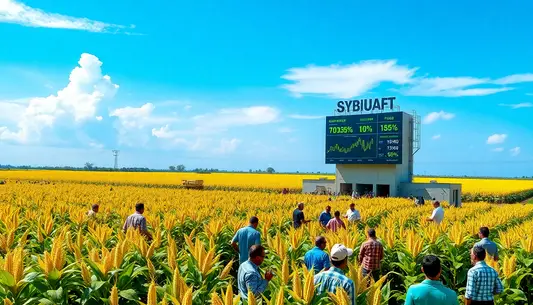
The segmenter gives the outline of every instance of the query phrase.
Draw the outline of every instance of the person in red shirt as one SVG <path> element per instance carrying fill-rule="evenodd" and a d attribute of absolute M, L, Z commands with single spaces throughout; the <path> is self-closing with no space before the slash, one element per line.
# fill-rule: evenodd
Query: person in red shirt
<path fill-rule="evenodd" d="M 368 240 L 363 243 L 360 249 L 358 260 L 359 263 L 362 264 L 362 272 L 365 277 L 370 273 L 376 282 L 379 278 L 379 270 L 381 266 L 381 261 L 384 255 L 383 248 L 382 244 L 378 241 L 376 237 L 376 232 L 374 228 L 369 228 L 367 234 Z"/>

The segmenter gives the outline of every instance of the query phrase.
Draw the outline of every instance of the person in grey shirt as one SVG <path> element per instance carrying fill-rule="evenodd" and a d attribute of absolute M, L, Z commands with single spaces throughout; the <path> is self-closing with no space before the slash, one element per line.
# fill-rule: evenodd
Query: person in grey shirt
<path fill-rule="evenodd" d="M 142 215 L 144 212 L 144 203 L 137 203 L 135 206 L 136 212 L 128 216 L 123 226 L 123 231 L 126 233 L 128 229 L 133 228 L 139 230 L 141 234 L 147 238 L 148 240 L 152 240 L 152 235 L 148 232 L 146 218 Z"/>
<path fill-rule="evenodd" d="M 475 246 L 479 246 L 483 248 L 487 253 L 489 255 L 496 261 L 499 259 L 498 254 L 498 250 L 497 246 L 494 242 L 489 239 L 489 228 L 487 227 L 480 227 L 478 235 L 481 240 L 474 245 Z"/>

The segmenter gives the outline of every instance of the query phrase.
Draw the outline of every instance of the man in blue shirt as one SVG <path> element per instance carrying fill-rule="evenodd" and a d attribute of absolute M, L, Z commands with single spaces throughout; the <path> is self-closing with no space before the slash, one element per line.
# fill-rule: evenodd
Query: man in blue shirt
<path fill-rule="evenodd" d="M 404 305 L 459 305 L 457 295 L 452 289 L 450 289 L 444 286 L 440 279 L 442 269 L 441 268 L 441 263 L 438 257 L 432 255 L 428 255 L 423 258 L 422 265 L 422 271 L 425 275 L 426 279 L 421 283 L 410 286 L 407 292 L 406 301 Z"/>
<path fill-rule="evenodd" d="M 262 278 L 258 267 L 263 263 L 265 256 L 265 250 L 263 246 L 259 245 L 252 245 L 249 251 L 249 259 L 240 265 L 238 272 L 238 288 L 241 299 L 248 300 L 248 291 L 251 291 L 257 299 L 265 291 L 269 281 L 271 280 L 273 276 L 272 272 L 268 271 L 265 274 L 265 279 Z"/>
<path fill-rule="evenodd" d="M 481 240 L 475 244 L 475 246 L 479 246 L 485 249 L 488 255 L 489 255 L 496 261 L 499 259 L 498 254 L 498 250 L 497 246 L 494 242 L 489 239 L 489 228 L 487 227 L 481 227 L 479 231 L 478 235 Z"/>
<path fill-rule="evenodd" d="M 323 269 L 328 270 L 330 267 L 330 259 L 328 254 L 324 250 L 326 247 L 327 241 L 326 243 L 326 238 L 322 236 L 318 236 L 315 240 L 315 247 L 310 250 L 305 254 L 304 258 L 304 262 L 308 270 L 314 269 L 315 274 L 323 270 Z"/>
<path fill-rule="evenodd" d="M 248 260 L 248 256 L 249 250 L 252 245 L 257 245 L 261 244 L 260 239 L 260 233 L 257 229 L 258 223 L 259 221 L 257 217 L 254 216 L 249 219 L 249 226 L 239 229 L 233 238 L 231 242 L 232 247 L 239 253 L 239 260 L 241 264 Z"/>
<path fill-rule="evenodd" d="M 349 305 L 356 305 L 356 296 L 355 285 L 352 279 L 351 279 L 344 274 L 348 263 L 348 257 L 353 255 L 353 249 L 350 249 L 341 244 L 335 244 L 330 251 L 331 255 L 331 263 L 333 266 L 327 271 L 321 272 L 314 276 L 314 284 L 316 288 L 316 295 L 322 295 L 327 292 L 336 293 L 338 288 L 342 288 L 347 293 L 349 300 Z"/>
<path fill-rule="evenodd" d="M 474 246 L 471 252 L 471 261 L 474 266 L 467 272 L 467 282 L 465 296 L 465 305 L 494 305 L 494 295 L 502 293 L 504 289 L 502 283 L 496 270 L 489 266 L 485 263 L 486 253 L 485 249 L 480 246 Z"/>
<path fill-rule="evenodd" d="M 319 222 L 322 227 L 325 227 L 329 221 L 332 217 L 331 212 L 331 207 L 328 205 L 324 211 L 320 214 L 319 218 Z"/>

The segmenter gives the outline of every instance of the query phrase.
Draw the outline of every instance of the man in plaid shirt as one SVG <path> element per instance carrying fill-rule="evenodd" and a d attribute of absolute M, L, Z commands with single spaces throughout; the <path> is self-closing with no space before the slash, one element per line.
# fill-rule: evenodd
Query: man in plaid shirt
<path fill-rule="evenodd" d="M 468 272 L 467 283 L 465 297 L 465 305 L 494 305 L 494 295 L 503 292 L 503 286 L 501 280 L 500 280 L 496 271 L 485 263 L 486 252 L 484 248 L 477 245 L 471 251 L 471 261 L 474 266 Z"/>
<path fill-rule="evenodd" d="M 349 305 L 356 305 L 356 294 L 355 285 L 352 279 L 351 279 L 344 274 L 344 270 L 347 269 L 348 261 L 348 257 L 353 256 L 353 249 L 347 248 L 341 244 L 335 244 L 331 249 L 330 253 L 332 266 L 329 270 L 321 272 L 314 276 L 314 284 L 316 288 L 316 294 L 321 295 L 327 293 L 327 292 L 336 293 L 338 288 L 342 288 L 347 293 L 349 300 Z"/>
<path fill-rule="evenodd" d="M 375 229 L 371 228 L 367 231 L 368 240 L 363 243 L 360 249 L 358 260 L 362 267 L 363 276 L 367 276 L 368 274 L 372 274 L 373 278 L 377 281 L 379 277 L 379 272 L 381 261 L 384 255 L 383 248 L 382 244 L 378 241 L 376 237 L 376 233 Z"/>

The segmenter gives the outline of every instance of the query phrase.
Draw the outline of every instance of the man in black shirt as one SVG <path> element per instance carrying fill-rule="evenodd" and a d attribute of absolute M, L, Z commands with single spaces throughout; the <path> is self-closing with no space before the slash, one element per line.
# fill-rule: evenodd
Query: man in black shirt
<path fill-rule="evenodd" d="M 303 224 L 310 222 L 310 220 L 305 220 L 305 219 L 303 211 L 304 207 L 304 202 L 303 204 L 302 202 L 298 204 L 298 208 L 293 211 L 293 224 L 294 228 L 299 228 Z"/>

